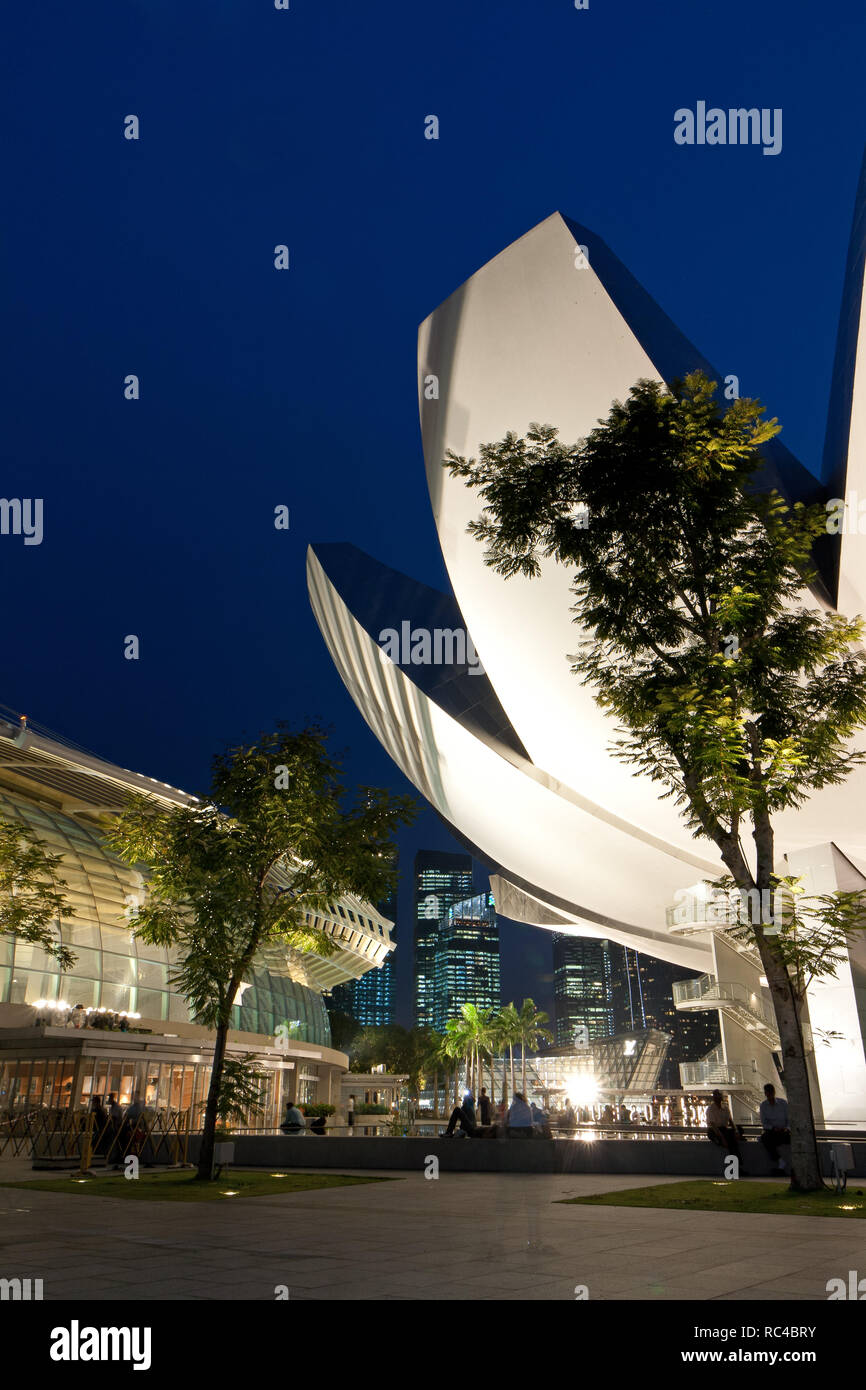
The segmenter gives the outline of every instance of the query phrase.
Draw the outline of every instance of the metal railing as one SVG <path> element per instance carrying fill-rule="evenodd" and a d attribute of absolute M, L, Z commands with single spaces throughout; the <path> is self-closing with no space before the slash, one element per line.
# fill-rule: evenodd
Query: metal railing
<path fill-rule="evenodd" d="M 726 982 L 717 980 L 715 976 L 704 974 L 696 979 L 677 982 L 673 984 L 673 995 L 675 1006 L 682 1010 L 690 1007 L 705 1008 L 720 1008 L 730 1013 L 749 1030 L 762 1034 L 767 1045 L 777 1049 L 779 1041 L 774 1012 L 758 992 L 739 982 Z"/>

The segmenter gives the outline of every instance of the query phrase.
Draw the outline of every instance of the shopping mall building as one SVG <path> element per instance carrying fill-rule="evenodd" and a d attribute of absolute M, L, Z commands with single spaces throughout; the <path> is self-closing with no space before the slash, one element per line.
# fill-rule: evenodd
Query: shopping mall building
<path fill-rule="evenodd" d="M 101 829 L 104 816 L 120 813 L 130 793 L 145 794 L 163 808 L 193 800 L 177 789 L 106 762 L 27 725 L 0 719 L 0 815 L 62 855 L 61 873 L 74 915 L 58 924 L 62 942 L 75 953 L 75 965 L 64 974 L 41 948 L 7 936 L 0 937 L 0 1117 L 48 1108 L 84 1107 L 91 1096 L 113 1094 L 125 1105 L 137 1094 L 149 1108 L 199 1121 L 209 1083 L 214 1034 L 191 1019 L 187 1001 L 171 987 L 172 952 L 137 941 L 128 916 L 142 898 L 144 879 L 107 850 Z M 393 948 L 390 922 L 366 903 L 346 895 L 324 915 L 309 919 L 339 948 L 327 958 L 285 947 L 270 947 L 258 957 L 235 1008 L 229 1053 L 254 1054 L 264 1078 L 257 1126 L 278 1125 L 289 1099 L 340 1105 L 341 1083 L 349 1058 L 333 1048 L 323 992 L 381 966 Z M 114 1013 L 127 1031 L 99 1027 Z"/>

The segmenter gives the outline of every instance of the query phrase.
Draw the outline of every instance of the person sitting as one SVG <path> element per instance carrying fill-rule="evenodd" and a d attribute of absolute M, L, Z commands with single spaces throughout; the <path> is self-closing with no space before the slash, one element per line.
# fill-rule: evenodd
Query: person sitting
<path fill-rule="evenodd" d="M 522 1093 L 515 1092 L 507 1117 L 507 1133 L 509 1137 L 531 1138 L 533 1134 L 533 1127 L 532 1112 Z"/>
<path fill-rule="evenodd" d="M 320 1115 L 312 1118 L 310 1125 L 310 1131 L 317 1135 L 324 1135 L 326 1131 L 326 1119 L 324 1115 Z"/>
<path fill-rule="evenodd" d="M 548 1115 L 539 1107 L 533 1102 L 530 1107 L 532 1119 L 532 1125 L 537 1137 L 552 1137 L 551 1134 Z"/>
<path fill-rule="evenodd" d="M 711 1102 L 707 1109 L 706 1119 L 708 1136 L 712 1142 L 722 1147 L 729 1153 L 735 1156 L 738 1162 L 741 1162 L 738 1133 L 736 1129 L 728 1106 L 724 1104 L 721 1091 L 717 1089 L 712 1092 Z"/>
<path fill-rule="evenodd" d="M 456 1126 L 459 1124 L 462 1134 L 473 1137 L 477 1134 L 474 1105 L 471 1093 L 467 1092 L 464 1096 L 462 1104 L 454 1108 L 450 1117 L 448 1126 L 441 1137 L 453 1137 Z"/>
<path fill-rule="evenodd" d="M 294 1134 L 305 1133 L 306 1128 L 303 1114 L 300 1108 L 291 1100 L 287 1105 L 285 1119 L 280 1127 L 283 1132 L 287 1134 Z"/>
<path fill-rule="evenodd" d="M 761 1137 L 761 1142 L 770 1156 L 773 1175 L 780 1175 L 786 1172 L 785 1162 L 779 1155 L 779 1151 L 782 1146 L 790 1145 L 789 1115 L 787 1101 L 776 1097 L 775 1087 L 768 1082 L 764 1087 L 766 1099 L 760 1104 L 759 1113 L 763 1131 Z"/>

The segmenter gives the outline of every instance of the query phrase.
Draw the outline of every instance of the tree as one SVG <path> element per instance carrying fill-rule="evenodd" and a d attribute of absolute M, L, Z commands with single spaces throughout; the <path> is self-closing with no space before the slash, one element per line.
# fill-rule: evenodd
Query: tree
<path fill-rule="evenodd" d="M 58 872 L 64 856 L 53 852 L 26 827 L 3 821 L 0 825 L 0 934 L 10 933 L 21 940 L 38 946 L 57 961 L 61 972 L 70 969 L 76 960 L 75 954 L 62 944 L 60 933 L 61 920 L 75 916 L 75 909 L 68 903 L 65 893 L 67 882 Z"/>
<path fill-rule="evenodd" d="M 776 875 L 773 816 L 801 805 L 814 790 L 843 780 L 860 757 L 849 740 L 866 719 L 866 669 L 857 645 L 862 624 L 804 601 L 804 588 L 815 578 L 812 545 L 828 528 L 825 507 L 786 501 L 755 486 L 761 448 L 780 428 L 754 400 L 738 399 L 723 414 L 714 399 L 716 384 L 696 372 L 669 391 L 653 381 L 640 381 L 582 443 L 566 447 L 553 426 L 532 424 L 527 435 L 481 446 L 479 460 L 448 455 L 444 465 L 480 493 L 485 510 L 469 528 L 486 549 L 486 562 L 504 577 L 539 574 L 541 557 L 552 557 L 573 571 L 574 615 L 584 631 L 571 669 L 620 725 L 614 752 L 672 796 L 695 836 L 712 840 L 738 893 L 759 907 L 747 921 L 771 991 L 780 1039 L 791 1119 L 793 1187 L 808 1191 L 821 1185 L 803 1034 L 803 995 L 791 963 L 793 945 L 829 922 L 825 902 L 808 917 L 776 910 L 783 879 Z M 864 926 L 864 903 L 836 894 L 833 909 L 837 933 L 846 942 Z M 748 851 L 740 837 L 750 828 L 753 847 Z"/>
<path fill-rule="evenodd" d="M 522 1088 L 525 1099 L 527 1094 L 526 1054 L 527 1048 L 534 1050 L 540 1041 L 551 1042 L 554 1036 L 543 1026 L 549 1021 L 547 1012 L 537 1010 L 533 1000 L 529 998 L 524 1000 L 517 1016 L 518 1022 L 518 1035 L 521 1047 L 522 1079 Z"/>
<path fill-rule="evenodd" d="M 445 1045 L 446 1040 L 444 1035 L 432 1029 L 426 1030 L 427 1046 L 424 1058 L 423 1069 L 425 1076 L 432 1076 L 433 1110 L 434 1118 L 439 1116 L 439 1076 L 442 1071 L 447 1101 L 447 1077 L 448 1055 Z"/>
<path fill-rule="evenodd" d="M 509 1057 L 510 1082 L 512 1099 L 515 1091 L 514 1056 L 514 1047 L 519 1041 L 521 1030 L 520 1017 L 513 1001 L 500 1010 L 496 1018 L 496 1026 L 498 1043 L 503 1049 L 503 1097 L 507 1102 L 508 1096 L 508 1090 L 505 1078 L 505 1049 L 507 1046 Z"/>
<path fill-rule="evenodd" d="M 359 1026 L 355 1019 L 340 1011 L 328 1009 L 328 1014 L 332 1046 L 339 1051 L 350 1053 L 359 1032 Z"/>
<path fill-rule="evenodd" d="M 160 808 L 145 797 L 135 797 L 107 833 L 108 842 L 123 860 L 149 870 L 145 900 L 135 918 L 136 936 L 151 944 L 173 948 L 178 961 L 172 981 L 189 1001 L 198 1020 L 216 1032 L 198 1171 L 200 1180 L 213 1177 L 214 1138 L 233 1005 L 260 948 L 274 945 L 328 955 L 335 949 L 326 935 L 311 923 L 345 892 L 374 902 L 383 897 L 393 881 L 393 834 L 398 824 L 411 818 L 411 801 L 374 789 L 360 788 L 352 806 L 345 807 L 339 765 L 326 749 L 326 733 L 315 724 L 295 734 L 282 725 L 250 745 L 231 748 L 214 758 L 210 792 L 203 799 L 180 807 Z"/>
<path fill-rule="evenodd" d="M 446 1055 L 454 1062 L 453 1080 L 454 1104 L 459 1106 L 461 1098 L 458 1089 L 459 1073 L 458 1061 L 462 1057 L 465 1065 L 467 1085 L 470 1085 L 470 1075 L 469 1052 L 471 1045 L 470 1029 L 463 1017 L 447 1020 L 443 1046 Z"/>

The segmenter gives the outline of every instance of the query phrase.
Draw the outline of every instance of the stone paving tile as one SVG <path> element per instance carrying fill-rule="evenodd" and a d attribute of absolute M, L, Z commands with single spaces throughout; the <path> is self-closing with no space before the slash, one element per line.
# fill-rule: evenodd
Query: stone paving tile
<path fill-rule="evenodd" d="M 145 1210 L 90 1196 L 0 1191 L 32 1208 L 25 1212 L 0 1211 L 0 1272 L 40 1268 L 51 1281 L 55 1297 L 116 1298 L 271 1299 L 274 1285 L 284 1283 L 301 1299 L 407 1299 L 488 1301 L 495 1298 L 572 1300 L 575 1283 L 588 1283 L 592 1297 L 727 1299 L 815 1297 L 831 1276 L 866 1266 L 866 1230 L 840 1220 L 555 1205 L 559 1196 L 649 1184 L 643 1176 L 447 1175 L 432 1185 L 419 1172 L 392 1183 L 207 1205 L 150 1204 Z M 465 1222 L 469 1210 L 483 1232 L 468 1251 L 454 1250 L 454 1230 Z M 111 1231 L 111 1243 L 85 1262 L 95 1222 Z M 122 1229 L 132 1211 L 136 1229 Z"/>

